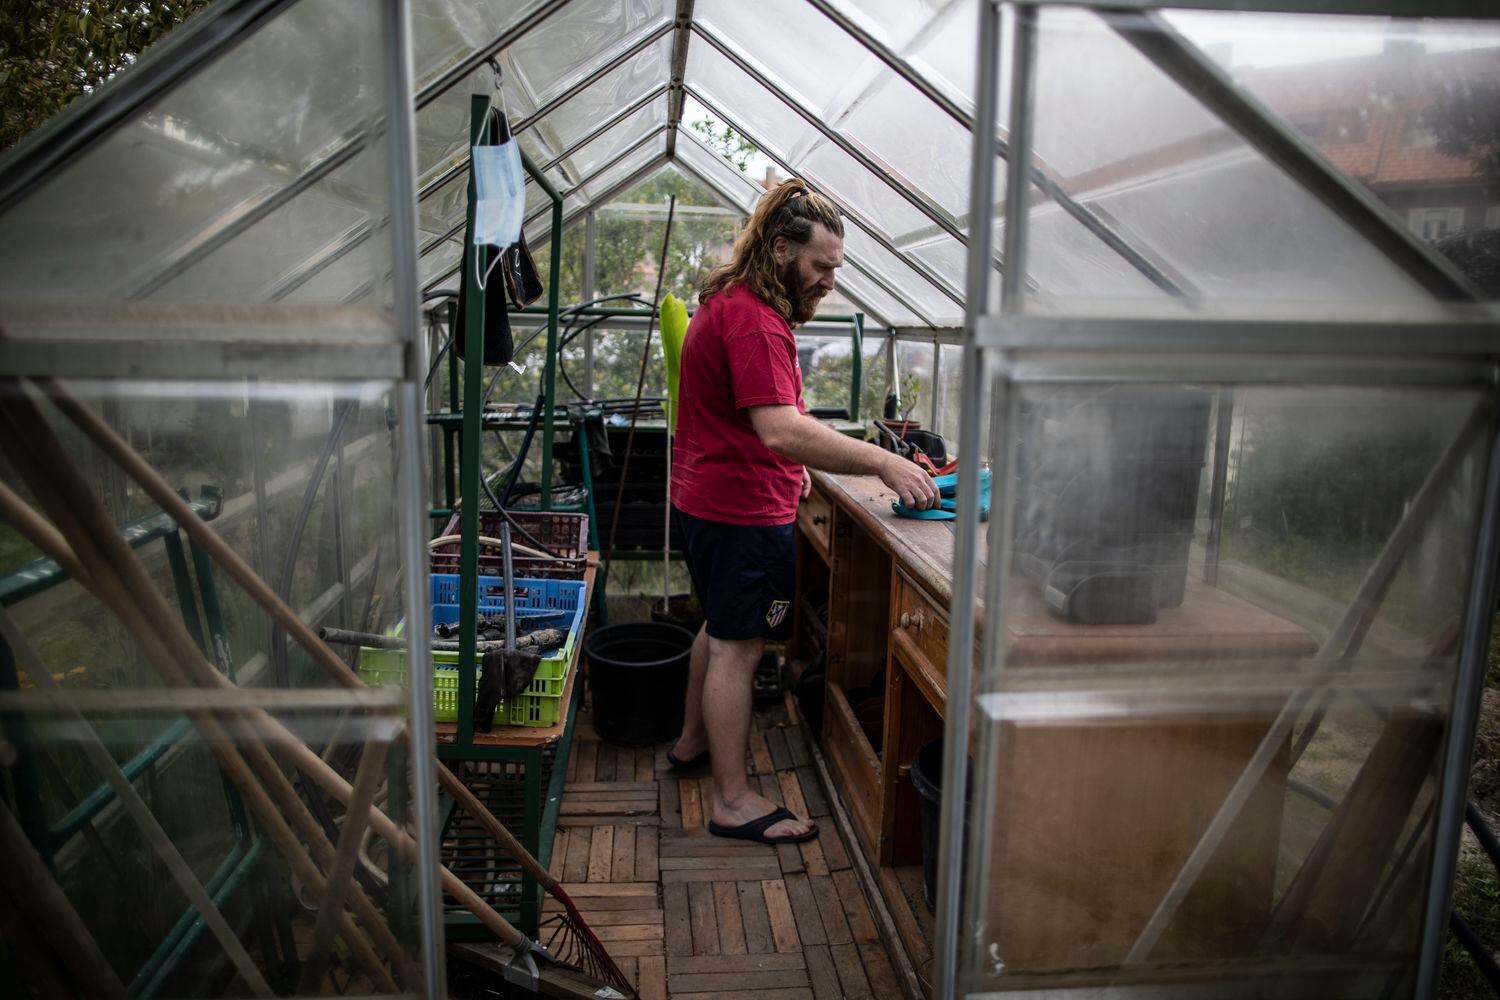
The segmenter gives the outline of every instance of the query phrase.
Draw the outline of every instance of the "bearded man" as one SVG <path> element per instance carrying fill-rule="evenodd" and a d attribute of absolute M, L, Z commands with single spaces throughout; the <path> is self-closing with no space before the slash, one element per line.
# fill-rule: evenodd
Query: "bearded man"
<path fill-rule="evenodd" d="M 795 843 L 817 836 L 815 824 L 764 798 L 749 786 L 746 763 L 752 706 L 752 677 L 768 640 L 784 640 L 790 631 L 794 581 L 793 527 L 798 505 L 812 488 L 806 467 L 836 472 L 878 475 L 909 506 L 924 510 L 938 503 L 938 492 L 925 472 L 899 456 L 840 434 L 806 414 L 793 327 L 811 320 L 843 261 L 843 223 L 834 204 L 794 178 L 766 193 L 734 244 L 731 261 L 707 277 L 683 345 L 671 491 L 689 572 L 706 619 L 693 644 L 682 732 L 667 758 L 674 768 L 688 769 L 710 756 L 716 788 L 709 828 L 714 835 L 771 843 Z"/>

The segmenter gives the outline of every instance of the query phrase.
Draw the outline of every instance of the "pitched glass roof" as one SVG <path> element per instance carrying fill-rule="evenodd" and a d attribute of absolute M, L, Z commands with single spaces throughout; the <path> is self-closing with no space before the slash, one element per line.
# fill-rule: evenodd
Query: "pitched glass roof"
<path fill-rule="evenodd" d="M 524 150 L 562 196 L 567 223 L 668 163 L 702 181 L 724 204 L 748 212 L 762 188 L 687 127 L 705 116 L 737 129 L 772 163 L 830 195 L 848 215 L 844 283 L 851 299 L 888 327 L 944 328 L 962 324 L 967 254 L 976 0 L 937 0 L 539 0 L 507 5 L 458 0 L 411 0 L 419 277 L 428 286 L 450 274 L 459 259 L 467 185 L 469 95 L 485 92 L 506 108 Z M 1309 303 L 1367 316 L 1475 293 L 1471 284 L 1421 239 L 1466 216 L 1464 206 L 1411 203 L 1396 189 L 1444 166 L 1374 167 L 1336 147 L 1352 128 L 1370 128 L 1368 107 L 1407 109 L 1382 128 L 1411 130 L 1432 94 L 1500 75 L 1500 32 L 1492 25 L 1454 26 L 1434 50 L 1380 44 L 1397 21 L 1348 19 L 1322 55 L 1274 56 L 1277 16 L 1213 13 L 1127 19 L 1089 9 L 1047 7 L 1039 20 L 1028 280 L 1038 300 L 1225 308 Z M 382 23 L 358 0 L 221 0 L 175 38 L 0 160 L 0 302 L 343 303 L 365 301 L 391 272 L 381 234 L 389 214 L 383 111 Z M 550 200 L 533 182 L 527 194 L 527 234 L 537 243 L 549 238 Z M 217 21 L 239 17 L 249 26 L 235 42 L 202 42 Z M 152 81 L 153 71 L 209 51 L 170 87 Z M 1366 61 L 1353 83 L 1338 75 L 1340 45 Z M 1444 153 L 1472 174 L 1478 154 Z M 1447 179 L 1462 188 L 1463 171 L 1449 162 Z M 1261 47 L 1234 47 L 1232 40 L 1259 36 Z"/>

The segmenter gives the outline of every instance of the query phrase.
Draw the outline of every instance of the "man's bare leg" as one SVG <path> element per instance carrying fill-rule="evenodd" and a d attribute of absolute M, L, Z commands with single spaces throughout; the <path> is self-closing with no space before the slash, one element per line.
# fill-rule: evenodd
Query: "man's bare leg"
<path fill-rule="evenodd" d="M 701 626 L 691 647 L 688 684 L 685 698 L 683 727 L 678 740 L 671 750 L 673 757 L 684 763 L 690 761 L 709 747 L 708 735 L 704 726 L 703 705 L 703 689 L 709 662 L 709 639 L 706 632 L 706 626 Z"/>
<path fill-rule="evenodd" d="M 776 804 L 751 789 L 746 770 L 746 761 L 752 710 L 752 678 L 765 646 L 764 639 L 729 641 L 708 637 L 709 661 L 703 690 L 702 712 L 712 754 L 711 764 L 717 792 L 712 807 L 712 821 L 722 826 L 734 827 L 759 819 L 777 808 Z M 780 821 L 763 832 L 767 837 L 796 836 L 815 829 L 815 824 L 804 818 Z"/>

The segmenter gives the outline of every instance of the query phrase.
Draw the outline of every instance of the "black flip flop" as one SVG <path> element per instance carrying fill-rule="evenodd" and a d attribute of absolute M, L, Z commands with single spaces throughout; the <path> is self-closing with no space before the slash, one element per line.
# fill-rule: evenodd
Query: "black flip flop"
<path fill-rule="evenodd" d="M 673 771 L 686 771 L 694 769 L 709 759 L 710 751 L 706 749 L 690 759 L 685 761 L 677 758 L 669 748 L 666 755 L 667 762 Z"/>
<path fill-rule="evenodd" d="M 709 832 L 713 835 L 726 838 L 744 840 L 767 844 L 794 844 L 813 839 L 818 833 L 816 827 L 804 834 L 769 837 L 764 834 L 766 830 L 777 823 L 786 820 L 795 820 L 799 818 L 784 807 L 777 807 L 775 810 L 759 818 L 738 826 L 728 827 L 710 821 L 708 825 Z"/>

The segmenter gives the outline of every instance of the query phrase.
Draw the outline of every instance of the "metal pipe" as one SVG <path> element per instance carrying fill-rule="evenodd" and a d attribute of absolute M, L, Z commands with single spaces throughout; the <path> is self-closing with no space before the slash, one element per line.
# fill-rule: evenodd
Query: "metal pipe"
<path fill-rule="evenodd" d="M 596 296 L 595 285 L 596 251 L 595 245 L 596 233 L 596 213 L 591 207 L 585 214 L 585 227 L 581 283 L 581 295 L 583 302 L 592 301 Z M 595 363 L 594 349 L 595 345 L 595 329 L 590 325 L 583 334 L 584 369 L 584 394 L 591 399 L 594 395 Z M 584 433 L 581 425 L 576 433 Z"/>
<path fill-rule="evenodd" d="M 668 160 L 675 157 L 677 136 L 685 102 L 683 86 L 694 10 L 694 0 L 677 0 L 674 37 L 670 68 L 670 92 L 667 123 L 669 131 L 666 149 Z"/>
<path fill-rule="evenodd" d="M 561 251 L 563 224 L 563 199 L 554 190 L 549 192 L 553 200 L 548 293 L 548 309 L 544 379 L 545 407 L 543 422 L 542 458 L 540 507 L 542 511 L 550 511 L 552 506 L 552 458 L 556 419 L 556 379 L 558 364 L 559 313 L 561 270 Z M 539 180 L 545 191 L 549 189 L 544 180 Z"/>
<path fill-rule="evenodd" d="M 1210 498 L 1210 524 L 1206 545 L 1204 581 L 1211 585 L 1217 585 L 1224 514 L 1227 492 L 1227 475 L 1234 406 L 1234 388 L 1225 384 L 1219 388 L 1214 441 L 1214 458 Z"/>
<path fill-rule="evenodd" d="M 856 422 L 860 420 L 860 408 L 863 384 L 863 364 L 862 351 L 864 335 L 864 316 L 857 312 L 852 318 L 852 339 L 850 419 Z"/>
<path fill-rule="evenodd" d="M 427 996 L 447 996 L 438 854 L 435 824 L 437 793 L 434 746 L 432 662 L 427 644 L 430 633 L 425 513 L 430 505 L 423 485 L 427 462 L 424 433 L 426 353 L 420 314 L 421 297 L 417 282 L 415 193 L 416 189 L 415 116 L 410 97 L 413 81 L 409 0 L 385 0 L 383 5 L 387 90 L 386 158 L 389 165 L 391 250 L 394 316 L 407 347 L 409 369 L 397 386 L 400 518 L 408 644 L 408 710 L 416 849 L 414 863 L 419 900 L 417 918 L 422 960 L 423 987 Z"/>
<path fill-rule="evenodd" d="M 1419 951 L 1416 985 L 1418 1000 L 1428 1000 L 1435 995 L 1442 958 L 1447 916 L 1451 908 L 1452 887 L 1467 799 L 1467 789 L 1486 671 L 1492 621 L 1497 597 L 1497 563 L 1500 559 L 1500 432 L 1492 411 L 1489 415 L 1489 435 L 1485 486 L 1480 502 L 1481 515 L 1463 624 L 1463 641 L 1458 661 L 1453 703 L 1442 762 L 1436 808 L 1435 842 Z"/>
<path fill-rule="evenodd" d="M 941 1000 L 953 1000 L 958 990 L 958 957 L 966 798 L 975 623 L 979 513 L 981 380 L 986 368 L 986 351 L 978 345 L 979 323 L 989 310 L 989 278 L 993 220 L 995 130 L 986 128 L 974 131 L 970 183 L 972 234 L 968 257 L 961 396 L 970 403 L 960 411 L 958 513 L 953 554 L 953 592 L 946 672 L 948 685 L 944 740 L 943 787 L 949 791 L 942 799 L 938 863 L 938 894 L 935 933 L 935 996 Z M 978 31 L 976 116 L 979 121 L 994 122 L 998 108 L 999 12 L 994 0 L 980 0 Z M 998 608 L 991 606 L 989 636 L 1000 631 Z M 1003 499 L 1010 491 L 1002 475 L 1000 490 Z"/>

